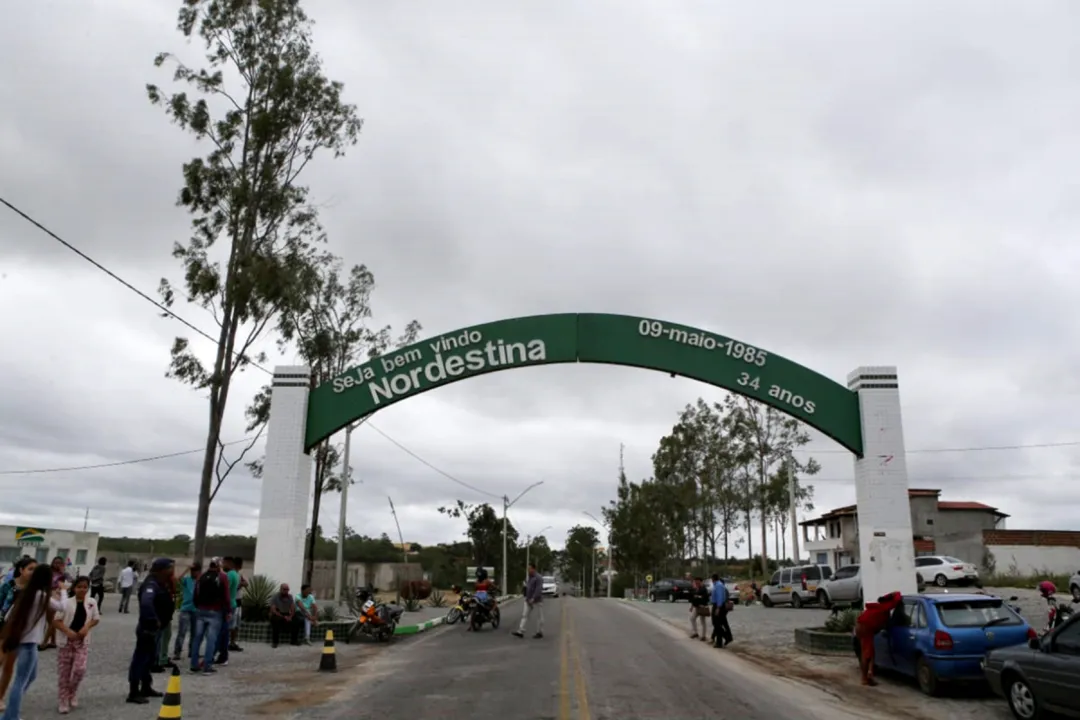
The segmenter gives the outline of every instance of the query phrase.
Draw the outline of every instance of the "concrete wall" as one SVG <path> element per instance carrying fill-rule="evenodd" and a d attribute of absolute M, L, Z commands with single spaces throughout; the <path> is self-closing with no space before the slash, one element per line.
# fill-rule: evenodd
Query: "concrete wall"
<path fill-rule="evenodd" d="M 1080 572 L 1080 532 L 1065 531 L 993 530 L 985 530 L 982 534 L 988 552 L 992 555 L 996 573 L 1011 575 L 1071 574 Z"/>
<path fill-rule="evenodd" d="M 944 510 L 939 512 L 938 531 L 934 533 L 935 551 L 937 555 L 949 555 L 984 568 L 986 563 L 986 548 L 983 538 L 983 531 L 994 529 L 995 517 L 991 512 L 975 510 Z"/>
<path fill-rule="evenodd" d="M 912 530 L 915 537 L 932 536 L 936 535 L 939 523 L 938 499 L 934 497 L 916 496 L 910 498 Z"/>

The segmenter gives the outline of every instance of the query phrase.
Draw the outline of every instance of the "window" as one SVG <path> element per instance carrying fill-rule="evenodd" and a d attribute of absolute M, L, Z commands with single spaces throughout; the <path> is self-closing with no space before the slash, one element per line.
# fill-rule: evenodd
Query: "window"
<path fill-rule="evenodd" d="M 929 518 L 926 520 L 926 524 L 929 526 L 933 526 L 934 524 L 934 520 L 933 518 Z"/>
<path fill-rule="evenodd" d="M 0 565 L 5 567 L 8 565 L 14 564 L 21 556 L 20 548 L 16 547 L 2 547 L 0 550 Z"/>
<path fill-rule="evenodd" d="M 1054 636 L 1052 647 L 1053 651 L 1073 655 L 1080 655 L 1080 622 L 1073 622 L 1066 625 Z"/>
<path fill-rule="evenodd" d="M 780 572 L 780 585 L 787 585 L 791 584 L 791 569 L 786 569 Z"/>
<path fill-rule="evenodd" d="M 61 548 L 57 550 L 57 557 L 60 557 L 66 560 L 70 558 L 71 550 L 70 548 Z"/>
<path fill-rule="evenodd" d="M 833 575 L 833 579 L 839 580 L 852 578 L 857 575 L 859 566 L 855 565 L 847 566 L 840 569 Z"/>
<path fill-rule="evenodd" d="M 34 555 L 36 562 L 41 563 L 45 563 L 49 562 L 49 549 L 46 547 L 37 547 Z"/>
<path fill-rule="evenodd" d="M 945 556 L 940 559 L 947 563 L 954 564 L 963 564 L 963 561 L 953 557 L 949 556 Z"/>
<path fill-rule="evenodd" d="M 821 573 L 820 568 L 816 565 L 813 566 L 807 566 L 799 569 L 800 571 L 800 580 L 804 574 L 807 581 L 814 580 L 821 580 Z"/>
<path fill-rule="evenodd" d="M 916 600 L 906 600 L 894 610 L 892 618 L 892 624 L 900 626 L 912 626 L 912 619 L 918 604 Z"/>
<path fill-rule="evenodd" d="M 823 552 L 816 553 L 816 559 L 817 563 L 822 565 L 827 564 L 828 559 L 827 557 L 827 553 Z"/>
<path fill-rule="evenodd" d="M 965 627 L 983 627 L 989 624 L 1000 625 L 1021 625 L 1021 619 L 1004 606 L 1001 600 L 995 597 L 985 600 L 949 602 L 937 603 L 937 612 L 943 624 L 948 627 L 958 628 Z"/>
<path fill-rule="evenodd" d="M 917 557 L 915 561 L 917 567 L 924 567 L 929 566 L 938 565 L 942 564 L 941 558 L 933 557 Z"/>
<path fill-rule="evenodd" d="M 76 551 L 75 564 L 81 567 L 87 563 L 88 555 L 88 549 L 80 549 Z M 552 578 L 549 582 L 555 582 Z M 546 577 L 544 581 L 549 581 Z"/>
<path fill-rule="evenodd" d="M 777 586 L 780 582 L 780 572 L 776 572 L 771 577 L 768 584 L 772 586 Z"/>
<path fill-rule="evenodd" d="M 916 606 L 914 618 L 912 624 L 916 628 L 927 628 L 928 625 L 925 610 L 922 605 Z"/>

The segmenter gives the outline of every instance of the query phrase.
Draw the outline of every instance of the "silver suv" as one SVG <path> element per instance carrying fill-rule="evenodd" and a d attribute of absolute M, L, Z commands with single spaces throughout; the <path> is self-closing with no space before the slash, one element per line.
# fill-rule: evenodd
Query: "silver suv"
<path fill-rule="evenodd" d="M 1074 602 L 1080 603 L 1080 570 L 1070 578 L 1069 584 L 1069 588 Z"/>
<path fill-rule="evenodd" d="M 836 603 L 862 605 L 864 601 L 863 594 L 860 566 L 856 564 L 844 566 L 835 571 L 831 578 L 822 583 L 818 589 L 816 599 L 820 606 L 827 608 Z M 925 590 L 926 585 L 922 573 L 916 572 L 917 591 L 921 593 Z"/>
<path fill-rule="evenodd" d="M 832 569 L 826 565 L 803 565 L 776 571 L 761 591 L 762 604 L 767 608 L 779 604 L 789 604 L 797 608 L 802 607 L 804 603 L 816 602 L 818 589 L 822 582 L 832 576 Z"/>

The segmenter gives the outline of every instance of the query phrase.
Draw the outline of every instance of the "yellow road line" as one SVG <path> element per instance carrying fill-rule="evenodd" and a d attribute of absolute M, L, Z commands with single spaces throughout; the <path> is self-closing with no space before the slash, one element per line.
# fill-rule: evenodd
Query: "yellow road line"
<path fill-rule="evenodd" d="M 570 720 L 569 658 L 569 637 L 567 604 L 564 599 L 561 610 L 560 627 L 560 643 L 561 647 L 559 691 L 559 720 Z"/>
<path fill-rule="evenodd" d="M 580 653 L 580 647 L 574 639 L 573 646 L 573 654 L 575 686 L 578 709 L 578 720 L 590 720 L 591 716 L 589 706 L 587 694 L 586 681 L 582 668 Z M 571 628 L 576 631 L 576 624 L 571 620 Z"/>

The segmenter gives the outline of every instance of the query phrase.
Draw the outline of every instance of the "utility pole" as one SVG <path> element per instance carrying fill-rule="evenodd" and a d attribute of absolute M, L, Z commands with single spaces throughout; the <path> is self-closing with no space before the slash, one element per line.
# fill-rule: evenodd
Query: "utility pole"
<path fill-rule="evenodd" d="M 89 514 L 90 514 L 90 508 L 88 507 L 85 512 L 83 526 L 82 531 L 85 533 L 87 530 Z"/>
<path fill-rule="evenodd" d="M 503 542 L 502 555 L 502 576 L 500 580 L 500 586 L 505 594 L 509 594 L 508 579 L 508 548 L 507 517 L 508 509 L 524 496 L 526 493 L 544 483 L 544 481 L 539 481 L 527 487 L 511 501 L 506 494 L 503 497 L 503 517 L 502 538 Z"/>
<path fill-rule="evenodd" d="M 339 516 L 338 539 L 336 554 L 336 558 L 334 595 L 335 603 L 341 603 L 343 577 L 345 572 L 344 559 L 344 552 L 347 512 L 348 490 L 351 483 L 350 461 L 351 443 L 351 433 L 366 421 L 367 416 L 358 421 L 346 427 L 344 449 L 342 463 L 342 484 Z"/>
<path fill-rule="evenodd" d="M 612 562 L 613 556 L 611 544 L 611 533 L 609 525 L 587 511 L 582 512 L 604 528 L 607 535 L 607 584 L 606 597 L 611 598 L 612 570 Z M 595 555 L 598 549 L 595 545 L 593 549 L 594 583 L 595 585 Z"/>
<path fill-rule="evenodd" d="M 791 540 L 792 544 L 793 561 L 798 565 L 800 558 L 800 550 L 798 534 L 797 515 L 797 492 L 795 466 L 790 451 L 787 458 L 790 511 Z"/>

